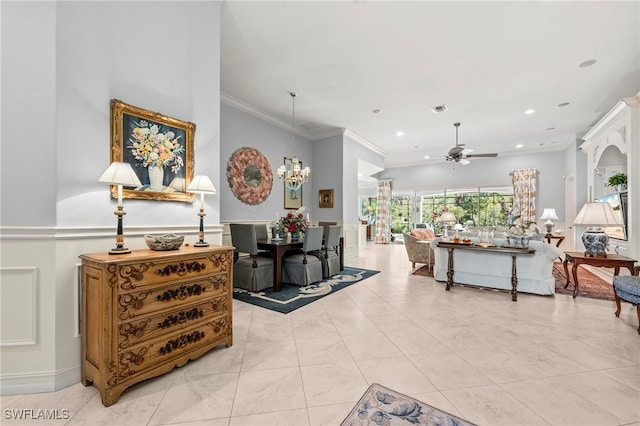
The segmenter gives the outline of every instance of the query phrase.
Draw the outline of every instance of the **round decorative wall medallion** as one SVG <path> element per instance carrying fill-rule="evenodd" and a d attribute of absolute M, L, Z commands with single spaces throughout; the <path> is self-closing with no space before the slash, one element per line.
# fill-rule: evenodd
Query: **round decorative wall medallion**
<path fill-rule="evenodd" d="M 271 193 L 273 182 L 273 175 L 268 160 L 258 149 L 244 147 L 237 150 L 231 155 L 227 168 L 227 179 L 230 187 L 235 196 L 244 203 L 252 205 L 256 205 L 262 203 Z"/>

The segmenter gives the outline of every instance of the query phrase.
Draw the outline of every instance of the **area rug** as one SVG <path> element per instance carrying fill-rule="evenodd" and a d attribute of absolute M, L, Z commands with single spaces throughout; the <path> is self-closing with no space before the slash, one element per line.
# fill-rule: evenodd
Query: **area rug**
<path fill-rule="evenodd" d="M 474 425 L 466 421 L 427 404 L 385 387 L 374 382 L 367 390 L 349 414 L 342 422 L 340 426 L 382 425 L 386 426 L 405 425 L 457 426 Z"/>
<path fill-rule="evenodd" d="M 235 299 L 278 312 L 284 313 L 288 313 L 328 295 L 354 284 L 379 273 L 379 271 L 355 268 L 351 267 L 345 267 L 343 271 L 336 275 L 319 282 L 304 287 L 293 285 L 283 283 L 281 292 L 274 292 L 273 289 L 268 289 L 258 292 L 252 292 L 242 289 L 234 288 L 233 295 Z"/>
<path fill-rule="evenodd" d="M 433 277 L 433 269 L 428 266 L 429 265 L 425 265 L 412 272 L 412 275 L 426 276 Z"/>
<path fill-rule="evenodd" d="M 584 297 L 607 300 L 615 300 L 615 298 L 612 284 L 607 282 L 581 266 L 577 267 L 578 283 L 579 281 L 578 297 Z M 564 272 L 564 267 L 559 263 L 555 263 L 553 269 L 553 275 L 555 279 L 555 290 L 557 294 L 568 294 L 572 295 L 575 288 L 574 282 L 571 269 L 571 265 L 569 265 L 569 273 L 571 282 L 565 290 L 566 280 L 566 276 Z"/>

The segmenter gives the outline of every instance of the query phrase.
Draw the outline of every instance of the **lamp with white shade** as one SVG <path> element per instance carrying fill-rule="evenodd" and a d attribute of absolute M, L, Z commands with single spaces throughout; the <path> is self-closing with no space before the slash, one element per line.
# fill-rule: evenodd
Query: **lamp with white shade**
<path fill-rule="evenodd" d="M 444 240 L 448 239 L 448 227 L 452 224 L 456 223 L 456 218 L 454 214 L 445 207 L 445 208 L 441 214 L 439 220 L 444 226 Z"/>
<path fill-rule="evenodd" d="M 208 243 L 204 241 L 204 227 L 203 220 L 205 215 L 204 210 L 204 194 L 216 194 L 216 189 L 208 176 L 202 175 L 196 175 L 187 187 L 187 192 L 200 193 L 200 210 L 198 215 L 200 216 L 199 241 L 194 244 L 195 247 L 209 247 Z"/>
<path fill-rule="evenodd" d="M 622 218 L 612 208 L 608 202 L 591 202 L 584 205 L 574 221 L 574 225 L 584 226 L 588 228 L 582 235 L 582 240 L 585 247 L 585 255 L 599 257 L 607 257 L 606 249 L 608 245 L 609 237 L 603 228 L 609 226 L 623 226 Z"/>
<path fill-rule="evenodd" d="M 123 186 L 136 187 L 142 186 L 142 184 L 129 163 L 119 162 L 113 162 L 102 175 L 99 179 L 99 182 L 106 183 L 113 185 L 117 185 L 117 208 L 114 213 L 117 217 L 117 226 L 116 247 L 109 252 L 111 254 L 126 254 L 132 251 L 124 246 L 123 227 L 122 221 L 124 213 L 122 203 Z"/>
<path fill-rule="evenodd" d="M 554 226 L 554 224 L 551 219 L 555 220 L 559 219 L 556 213 L 554 208 L 544 208 L 543 212 L 540 218 L 541 220 L 545 220 L 546 219 L 545 225 L 547 234 L 551 233 Z"/>

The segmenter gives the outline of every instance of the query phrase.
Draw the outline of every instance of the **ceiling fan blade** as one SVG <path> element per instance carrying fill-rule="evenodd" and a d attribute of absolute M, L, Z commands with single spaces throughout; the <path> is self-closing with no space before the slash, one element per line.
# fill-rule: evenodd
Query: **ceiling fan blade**
<path fill-rule="evenodd" d="M 461 158 L 459 161 L 459 163 L 463 165 L 468 165 L 466 164 L 472 163 L 470 161 L 464 158 Z"/>
<path fill-rule="evenodd" d="M 490 157 L 496 157 L 499 155 L 496 153 L 487 153 L 483 154 L 473 154 L 465 155 L 469 158 L 476 157 L 476 158 L 483 157 L 487 158 Z"/>
<path fill-rule="evenodd" d="M 461 151 L 462 156 L 463 155 L 466 156 L 475 150 L 468 148 L 466 148 Z"/>

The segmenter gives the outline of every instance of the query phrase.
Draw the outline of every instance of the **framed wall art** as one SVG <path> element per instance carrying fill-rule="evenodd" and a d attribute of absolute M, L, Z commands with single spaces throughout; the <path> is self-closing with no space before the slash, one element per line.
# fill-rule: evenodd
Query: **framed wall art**
<path fill-rule="evenodd" d="M 183 121 L 127 104 L 117 99 L 111 99 L 111 160 L 129 163 L 142 183 L 140 187 L 123 187 L 123 198 L 191 202 L 195 201 L 195 194 L 186 192 L 186 189 L 193 177 L 194 157 L 193 145 L 196 124 Z M 111 191 L 112 197 L 116 197 L 117 187 L 112 184 Z"/>
<path fill-rule="evenodd" d="M 273 183 L 273 174 L 269 163 L 267 159 L 258 149 L 243 147 L 235 151 L 231 156 L 227 166 L 227 179 L 230 187 L 234 195 L 242 202 L 251 205 L 256 205 L 261 203 L 268 198 L 271 192 Z"/>
<path fill-rule="evenodd" d="M 296 190 L 292 190 L 288 188 L 286 183 L 284 183 L 284 209 L 297 209 L 302 207 L 302 201 L 303 197 L 302 190 L 302 185 Z M 287 172 L 291 169 L 291 158 L 285 156 L 284 160 L 284 164 Z M 302 168 L 302 164 L 300 161 L 300 165 Z"/>
<path fill-rule="evenodd" d="M 333 208 L 333 190 L 331 189 L 321 189 L 323 190 L 319 190 L 319 207 L 322 208 Z"/>

